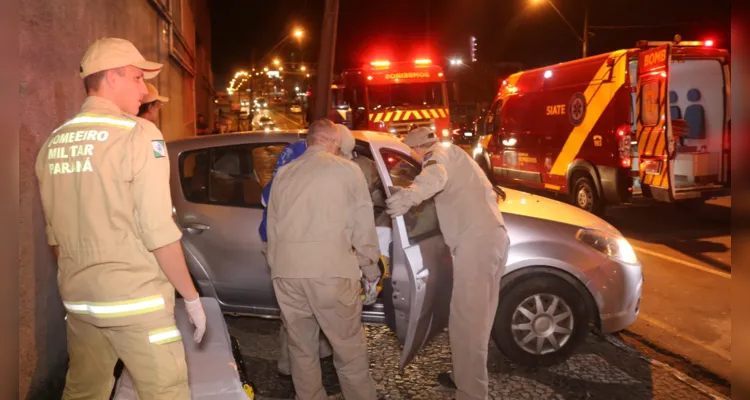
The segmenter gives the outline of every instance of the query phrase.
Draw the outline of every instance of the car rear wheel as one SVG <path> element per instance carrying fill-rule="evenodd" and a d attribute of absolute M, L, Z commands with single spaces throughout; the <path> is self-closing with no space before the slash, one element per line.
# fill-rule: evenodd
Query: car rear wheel
<path fill-rule="evenodd" d="M 600 213 L 603 209 L 603 204 L 597 193 L 596 188 L 592 180 L 588 175 L 587 175 L 577 177 L 574 181 L 572 196 L 572 203 L 577 207 L 594 214 Z"/>
<path fill-rule="evenodd" d="M 528 366 L 545 365 L 554 365 L 567 359 L 573 351 L 587 336 L 589 317 L 585 301 L 579 291 L 569 283 L 562 279 L 551 275 L 535 274 L 526 277 L 522 280 L 509 286 L 501 293 L 492 333 L 492 338 L 502 353 L 515 363 Z"/>

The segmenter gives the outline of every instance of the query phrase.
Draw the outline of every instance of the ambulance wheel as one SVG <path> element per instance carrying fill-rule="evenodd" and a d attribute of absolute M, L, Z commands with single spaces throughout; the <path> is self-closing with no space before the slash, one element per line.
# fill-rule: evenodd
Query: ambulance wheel
<path fill-rule="evenodd" d="M 581 292 L 568 282 L 556 276 L 542 273 L 531 273 L 505 287 L 500 296 L 492 331 L 493 340 L 502 353 L 513 362 L 525 366 L 549 366 L 565 361 L 586 337 L 589 330 L 589 312 Z"/>
<path fill-rule="evenodd" d="M 575 178 L 571 198 L 572 204 L 579 208 L 594 214 L 600 213 L 603 209 L 603 203 L 597 193 L 596 188 L 591 178 L 587 175 L 582 175 Z"/>

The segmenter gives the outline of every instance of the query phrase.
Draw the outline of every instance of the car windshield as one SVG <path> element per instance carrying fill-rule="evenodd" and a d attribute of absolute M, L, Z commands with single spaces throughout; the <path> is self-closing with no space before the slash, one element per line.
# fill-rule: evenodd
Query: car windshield
<path fill-rule="evenodd" d="M 443 83 L 437 82 L 426 82 L 424 83 L 392 84 L 388 85 L 377 85 L 367 86 L 368 93 L 369 105 L 372 110 L 384 108 L 392 108 L 416 106 L 423 106 L 440 107 L 444 106 L 443 91 Z"/>

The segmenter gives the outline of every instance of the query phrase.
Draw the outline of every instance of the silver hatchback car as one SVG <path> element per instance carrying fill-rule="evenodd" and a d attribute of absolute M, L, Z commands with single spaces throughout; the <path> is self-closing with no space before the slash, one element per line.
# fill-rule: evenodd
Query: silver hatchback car
<path fill-rule="evenodd" d="M 514 362 L 527 365 L 549 365 L 565 360 L 593 327 L 605 333 L 620 331 L 633 323 L 638 316 L 643 278 L 640 264 L 628 242 L 619 231 L 598 217 L 566 204 L 511 189 L 504 189 L 498 206 L 504 217 L 511 244 L 506 270 L 501 282 L 500 297 L 492 337 L 502 352 Z M 279 312 L 258 230 L 263 210 L 260 194 L 271 178 L 277 157 L 286 145 L 304 138 L 305 131 L 277 133 L 252 132 L 183 139 L 168 144 L 172 175 L 171 186 L 175 220 L 184 232 L 182 241 L 191 274 L 202 295 L 217 298 L 224 313 L 277 318 Z M 363 322 L 386 323 L 397 335 L 403 346 L 401 365 L 406 365 L 431 338 L 447 326 L 452 282 L 452 257 L 441 235 L 433 201 L 429 200 L 402 217 L 393 219 L 389 266 L 383 266 L 385 270 L 379 302 L 363 309 Z M 399 140 L 388 134 L 356 131 L 356 154 L 375 160 L 386 197 L 391 187 L 407 187 L 422 168 L 419 156 Z"/>

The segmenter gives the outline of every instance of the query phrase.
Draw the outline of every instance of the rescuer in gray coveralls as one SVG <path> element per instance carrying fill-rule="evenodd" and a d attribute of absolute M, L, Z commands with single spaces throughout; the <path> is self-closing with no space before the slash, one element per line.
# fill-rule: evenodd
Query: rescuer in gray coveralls
<path fill-rule="evenodd" d="M 488 393 L 487 354 L 489 341 L 498 302 L 500 280 L 505 268 L 509 246 L 509 241 L 502 217 L 497 205 L 497 196 L 491 184 L 477 163 L 461 148 L 447 143 L 439 143 L 435 133 L 426 128 L 418 128 L 409 132 L 404 142 L 423 157 L 423 169 L 410 186 L 398 191 L 387 200 L 389 214 L 393 217 L 404 215 L 411 208 L 434 196 L 440 227 L 446 242 L 454 258 L 453 285 L 449 322 L 449 331 L 453 368 L 453 379 L 457 388 L 456 400 L 486 400 Z"/>

